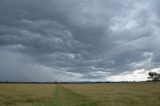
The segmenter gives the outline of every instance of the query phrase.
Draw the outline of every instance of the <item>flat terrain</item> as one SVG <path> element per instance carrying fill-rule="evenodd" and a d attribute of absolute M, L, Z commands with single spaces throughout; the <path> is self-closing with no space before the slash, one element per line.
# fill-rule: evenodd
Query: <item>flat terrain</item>
<path fill-rule="evenodd" d="M 160 106 L 160 83 L 111 83 L 108 83 L 104 84 L 0 84 L 0 106 Z"/>
<path fill-rule="evenodd" d="M 54 85 L 44 84 L 0 84 L 0 106 L 43 106 L 47 105 L 46 106 L 50 105 L 53 95 L 54 89 Z"/>

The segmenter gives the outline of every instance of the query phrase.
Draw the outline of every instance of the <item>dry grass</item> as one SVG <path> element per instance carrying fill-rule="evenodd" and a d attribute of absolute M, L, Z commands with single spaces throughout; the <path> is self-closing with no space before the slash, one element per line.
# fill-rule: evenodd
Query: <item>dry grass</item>
<path fill-rule="evenodd" d="M 160 106 L 160 83 L 155 83 L 157 84 L 151 83 L 107 83 L 105 84 L 59 84 L 55 85 L 51 84 L 0 84 L 0 106 Z"/>
<path fill-rule="evenodd" d="M 160 83 L 155 84 L 151 83 L 113 83 L 111 84 L 76 84 L 71 84 L 61 85 L 64 86 L 66 88 L 78 93 L 86 96 L 93 101 L 97 103 L 98 106 L 160 106 Z"/>
<path fill-rule="evenodd" d="M 44 84 L 0 84 L 0 106 L 34 106 L 32 105 L 36 106 L 40 106 L 49 105 L 49 104 L 52 99 L 54 87 L 54 85 Z"/>

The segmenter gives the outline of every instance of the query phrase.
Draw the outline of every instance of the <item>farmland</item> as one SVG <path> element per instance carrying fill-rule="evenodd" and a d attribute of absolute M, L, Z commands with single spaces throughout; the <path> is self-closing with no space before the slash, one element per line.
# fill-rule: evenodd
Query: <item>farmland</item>
<path fill-rule="evenodd" d="M 107 83 L 99 84 L 93 83 L 95 84 L 0 84 L 0 106 L 160 106 L 160 83 Z"/>

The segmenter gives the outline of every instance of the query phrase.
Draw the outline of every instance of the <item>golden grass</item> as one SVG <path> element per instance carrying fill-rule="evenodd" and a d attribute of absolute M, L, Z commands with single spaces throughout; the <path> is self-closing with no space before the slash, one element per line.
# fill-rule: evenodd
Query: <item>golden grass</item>
<path fill-rule="evenodd" d="M 46 84 L 0 84 L 0 106 L 34 106 L 32 105 L 37 106 L 41 106 L 48 105 L 48 104 L 52 99 L 54 87 L 54 85 Z"/>
<path fill-rule="evenodd" d="M 105 84 L 56 84 L 58 85 L 50 84 L 0 84 L 0 106 L 160 106 L 160 83 L 111 83 L 107 83 Z"/>
<path fill-rule="evenodd" d="M 155 83 L 157 84 L 151 83 L 113 83 L 109 84 L 63 84 L 64 87 L 80 94 L 83 95 L 87 96 L 88 98 L 97 103 L 98 106 L 160 106 L 160 83 Z"/>

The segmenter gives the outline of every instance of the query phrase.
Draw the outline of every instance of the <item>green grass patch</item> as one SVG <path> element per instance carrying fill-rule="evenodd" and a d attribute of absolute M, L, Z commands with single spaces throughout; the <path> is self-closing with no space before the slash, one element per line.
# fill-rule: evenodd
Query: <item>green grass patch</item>
<path fill-rule="evenodd" d="M 72 91 L 72 90 L 65 88 L 59 85 L 57 85 L 54 92 L 53 99 L 53 106 L 97 106 L 96 102 L 93 101 L 89 99 L 85 96 Z"/>

